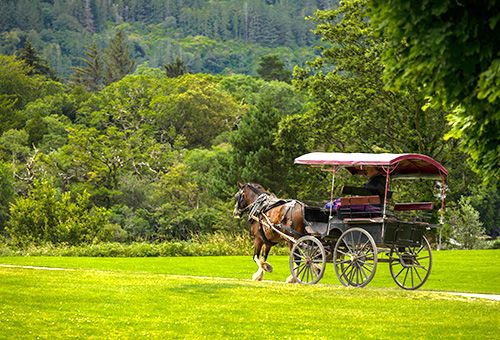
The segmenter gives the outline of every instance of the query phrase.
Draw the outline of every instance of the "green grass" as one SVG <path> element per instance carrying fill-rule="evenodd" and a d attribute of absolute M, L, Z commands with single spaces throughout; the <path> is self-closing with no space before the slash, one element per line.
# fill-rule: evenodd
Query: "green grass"
<path fill-rule="evenodd" d="M 39 338 L 133 338 L 149 336 L 155 338 L 231 338 L 244 339 L 267 338 L 350 338 L 354 339 L 375 338 L 415 339 L 420 338 L 499 338 L 500 302 L 461 298 L 426 292 L 409 292 L 401 290 L 353 289 L 326 285 L 306 286 L 277 283 L 259 283 L 237 280 L 207 280 L 133 271 L 39 271 L 15 268 L 1 268 L 0 273 L 0 337 L 10 339 Z"/>
<path fill-rule="evenodd" d="M 8 264 L 86 269 L 141 272 L 156 274 L 173 274 L 249 279 L 256 270 L 256 266 L 251 257 L 239 256 L 229 256 L 225 257 L 186 257 L 120 258 L 52 257 L 0 257 L 0 264 Z M 470 250 L 466 251 L 433 251 L 433 265 L 432 272 L 428 280 L 421 289 L 425 290 L 448 291 L 500 294 L 500 271 L 496 264 L 500 262 L 500 250 Z M 264 275 L 266 280 L 284 281 L 289 274 L 288 263 L 288 257 L 282 256 L 270 256 L 269 261 L 274 267 L 274 273 Z M 379 263 L 375 277 L 368 287 L 396 287 L 389 273 L 388 264 Z M 322 283 L 339 285 L 332 264 L 328 263 Z"/>
<path fill-rule="evenodd" d="M 0 267 L 0 339 L 51 338 L 134 338 L 141 337 L 164 338 L 235 338 L 239 339 L 280 338 L 421 339 L 428 338 L 499 339 L 500 303 L 490 300 L 466 298 L 426 291 L 406 291 L 399 289 L 381 289 L 376 287 L 395 287 L 389 275 L 386 264 L 381 264 L 375 280 L 367 287 L 362 289 L 346 288 L 338 284 L 330 263 L 325 278 L 320 285 L 294 285 L 277 282 L 253 282 L 245 280 L 207 279 L 177 276 L 170 274 L 249 278 L 256 269 L 250 257 L 112 258 L 26 257 L 0 257 L 0 264 L 30 265 L 82 269 L 69 271 L 53 271 Z M 498 263 L 500 250 L 435 252 L 435 268 L 424 289 L 499 293 Z M 269 258 L 276 271 L 267 275 L 267 279 L 282 280 L 288 275 L 287 258 L 282 256 Z"/>

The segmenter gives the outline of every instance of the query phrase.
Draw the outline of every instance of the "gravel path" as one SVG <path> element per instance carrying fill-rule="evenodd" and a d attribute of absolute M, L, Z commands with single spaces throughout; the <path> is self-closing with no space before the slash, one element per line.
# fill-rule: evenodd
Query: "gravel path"
<path fill-rule="evenodd" d="M 457 292 L 452 292 L 430 291 L 425 291 L 431 293 L 447 294 L 474 298 L 487 299 L 491 300 L 500 301 L 500 295 L 490 294 L 465 293 Z M 47 267 L 25 266 L 0 264 L 0 267 L 15 268 L 31 269 L 44 270 L 67 271 L 72 271 L 77 269 Z M 183 277 L 201 279 L 206 279 L 229 280 L 233 280 L 250 281 L 250 280 L 230 278 L 210 277 L 203 276 L 181 275 L 169 275 L 172 276 Z M 277 282 L 275 281 L 265 281 L 268 282 Z"/>

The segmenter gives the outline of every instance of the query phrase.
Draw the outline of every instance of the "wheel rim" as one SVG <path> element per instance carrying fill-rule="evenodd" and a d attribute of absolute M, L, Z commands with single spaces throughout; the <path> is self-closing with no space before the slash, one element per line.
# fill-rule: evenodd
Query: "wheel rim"
<path fill-rule="evenodd" d="M 375 275 L 377 263 L 377 249 L 372 236 L 366 231 L 360 228 L 352 228 L 343 233 L 336 244 L 334 252 L 334 263 L 335 271 L 340 282 L 346 286 L 363 287 L 367 285 Z"/>
<path fill-rule="evenodd" d="M 298 283 L 305 284 L 316 284 L 323 276 L 326 264 L 326 255 L 325 250 L 321 242 L 317 238 L 310 236 L 305 236 L 297 241 L 292 248 L 290 256 L 290 269 L 293 277 Z"/>
<path fill-rule="evenodd" d="M 411 290 L 417 289 L 425 283 L 430 274 L 432 266 L 432 254 L 429 242 L 423 236 L 421 245 L 414 247 L 394 247 L 390 253 L 390 268 L 391 276 L 398 286 L 404 289 Z"/>

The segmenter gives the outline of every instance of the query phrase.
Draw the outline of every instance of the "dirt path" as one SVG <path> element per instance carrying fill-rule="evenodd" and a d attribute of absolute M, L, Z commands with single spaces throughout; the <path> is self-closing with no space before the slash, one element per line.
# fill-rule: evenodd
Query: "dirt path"
<path fill-rule="evenodd" d="M 432 293 L 447 294 L 466 297 L 474 298 L 487 299 L 491 300 L 500 301 L 500 295 L 492 294 L 465 293 L 457 292 L 426 291 L 424 292 Z M 65 268 L 45 267 L 28 266 L 14 265 L 0 264 L 0 267 L 29 269 L 44 270 L 67 271 L 73 271 L 78 269 Z M 222 280 L 229 280 L 248 281 L 252 280 L 246 279 L 226 278 L 218 277 L 196 276 L 188 275 L 184 275 L 168 274 L 169 276 L 180 277 L 192 278 L 199 279 Z M 271 282 L 275 283 L 278 281 L 264 281 L 267 282 Z"/>

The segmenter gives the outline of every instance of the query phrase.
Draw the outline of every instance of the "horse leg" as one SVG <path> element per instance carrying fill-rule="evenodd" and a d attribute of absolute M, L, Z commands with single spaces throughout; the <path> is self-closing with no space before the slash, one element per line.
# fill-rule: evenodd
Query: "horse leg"
<path fill-rule="evenodd" d="M 290 275 L 286 280 L 287 283 L 296 283 L 298 282 L 294 279 L 293 275 Z M 288 243 L 289 245 L 290 253 L 293 246 L 293 243 L 289 241 Z M 295 271 L 297 267 L 297 265 L 295 262 L 294 265 L 293 271 Z M 290 256 L 293 256 L 293 254 L 290 254 Z"/>
<path fill-rule="evenodd" d="M 267 260 L 271 247 L 270 245 L 265 244 L 262 253 L 263 259 L 262 266 L 263 270 L 270 273 L 273 272 L 273 268 L 267 261 Z"/>
<path fill-rule="evenodd" d="M 263 242 L 260 238 L 256 237 L 254 241 L 254 253 L 253 258 L 254 262 L 258 265 L 258 269 L 256 273 L 252 276 L 252 280 L 257 281 L 261 281 L 263 278 L 264 273 L 264 269 L 262 267 L 262 263 L 260 259 L 260 254 L 263 243 Z"/>

